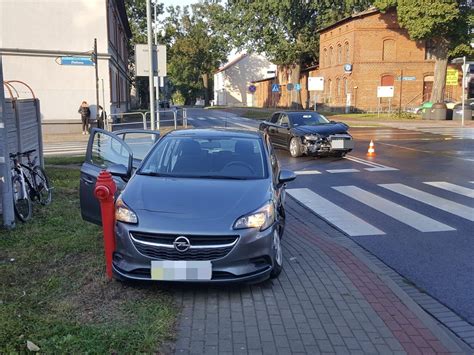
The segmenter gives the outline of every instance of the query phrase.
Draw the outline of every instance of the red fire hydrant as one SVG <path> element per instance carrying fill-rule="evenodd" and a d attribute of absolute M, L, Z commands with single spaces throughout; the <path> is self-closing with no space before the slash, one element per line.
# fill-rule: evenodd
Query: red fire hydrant
<path fill-rule="evenodd" d="M 94 191 L 94 195 L 100 202 L 102 220 L 104 243 L 104 247 L 106 263 L 106 272 L 109 279 L 112 279 L 112 263 L 113 253 L 115 249 L 115 234 L 114 230 L 115 222 L 115 217 L 114 194 L 118 190 L 110 172 L 102 169 L 97 179 Z"/>

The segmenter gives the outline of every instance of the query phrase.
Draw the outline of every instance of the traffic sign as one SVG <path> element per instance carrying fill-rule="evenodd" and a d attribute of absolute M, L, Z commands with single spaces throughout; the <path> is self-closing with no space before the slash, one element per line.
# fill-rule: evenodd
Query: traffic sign
<path fill-rule="evenodd" d="M 446 78 L 446 85 L 450 85 L 450 86 L 454 85 L 454 86 L 458 85 L 458 81 L 459 75 L 458 69 L 453 69 L 449 68 L 447 69 Z"/>
<path fill-rule="evenodd" d="M 257 89 L 258 88 L 254 85 L 250 85 L 248 88 L 249 92 L 251 93 L 255 93 Z"/>
<path fill-rule="evenodd" d="M 286 86 L 286 87 L 288 91 L 292 91 L 294 87 L 295 86 L 291 83 L 288 83 Z"/>
<path fill-rule="evenodd" d="M 296 91 L 300 91 L 301 90 L 301 86 L 298 82 L 297 84 L 294 84 L 294 90 Z"/>
<path fill-rule="evenodd" d="M 280 92 L 280 88 L 279 84 L 272 84 L 272 92 Z"/>

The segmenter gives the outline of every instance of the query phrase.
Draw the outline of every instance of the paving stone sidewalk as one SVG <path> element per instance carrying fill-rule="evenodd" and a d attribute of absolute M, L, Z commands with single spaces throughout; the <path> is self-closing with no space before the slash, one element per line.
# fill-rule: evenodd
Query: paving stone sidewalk
<path fill-rule="evenodd" d="M 471 349 L 438 323 L 414 303 L 412 299 L 365 256 L 362 249 L 288 197 L 287 210 L 287 228 L 284 238 L 284 270 L 278 279 L 268 281 L 258 285 L 186 287 L 179 288 L 176 292 L 177 302 L 182 311 L 177 330 L 177 340 L 174 347 L 175 354 L 315 354 L 323 353 L 362 354 L 474 353 Z"/>

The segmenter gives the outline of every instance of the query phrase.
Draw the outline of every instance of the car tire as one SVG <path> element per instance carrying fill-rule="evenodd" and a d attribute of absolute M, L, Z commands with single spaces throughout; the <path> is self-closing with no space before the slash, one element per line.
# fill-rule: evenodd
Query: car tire
<path fill-rule="evenodd" d="M 297 158 L 295 157 L 300 157 L 302 154 L 302 150 L 300 138 L 296 137 L 292 137 L 290 141 L 289 150 L 292 157 Z"/>
<path fill-rule="evenodd" d="M 346 152 L 336 152 L 334 156 L 338 158 L 342 158 L 348 153 Z"/>
<path fill-rule="evenodd" d="M 273 234 L 273 241 L 272 248 L 274 253 L 273 258 L 273 267 L 269 277 L 273 279 L 277 278 L 280 274 L 283 268 L 283 255 L 281 243 L 281 237 L 280 228 L 276 228 Z"/>

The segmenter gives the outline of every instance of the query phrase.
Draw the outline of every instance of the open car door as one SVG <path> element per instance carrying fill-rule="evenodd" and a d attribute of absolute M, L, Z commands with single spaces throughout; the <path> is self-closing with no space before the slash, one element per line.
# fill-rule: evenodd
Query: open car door
<path fill-rule="evenodd" d="M 101 129 L 93 129 L 90 136 L 85 157 L 85 161 L 81 167 L 80 180 L 80 205 L 82 218 L 87 221 L 101 225 L 101 215 L 99 202 L 94 195 L 94 190 L 97 178 L 101 170 L 120 170 L 130 177 L 138 167 L 145 156 L 159 137 L 159 133 L 157 132 L 142 130 L 125 130 L 112 133 Z M 116 198 L 126 186 L 127 178 L 116 176 L 112 176 L 117 186 Z"/>

